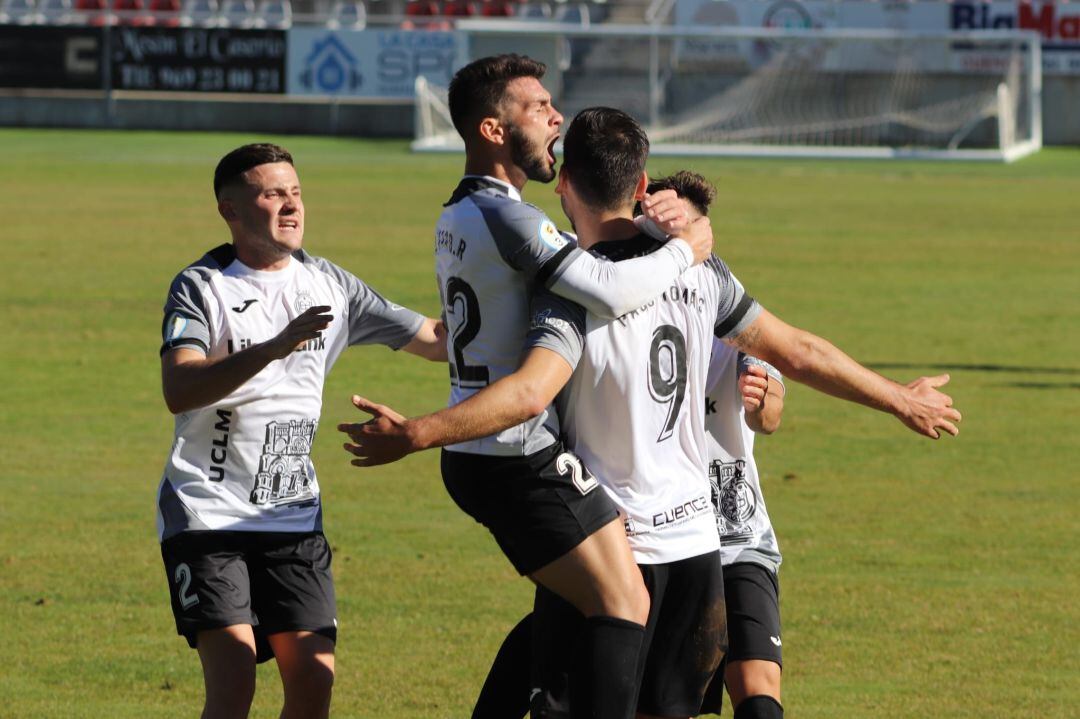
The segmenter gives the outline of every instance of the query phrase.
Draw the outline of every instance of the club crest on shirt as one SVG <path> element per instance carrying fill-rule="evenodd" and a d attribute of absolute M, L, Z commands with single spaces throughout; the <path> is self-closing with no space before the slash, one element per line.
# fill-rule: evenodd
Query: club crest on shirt
<path fill-rule="evenodd" d="M 171 341 L 180 337 L 188 324 L 187 318 L 178 313 L 172 313 L 166 321 L 165 341 Z"/>
<path fill-rule="evenodd" d="M 309 291 L 303 289 L 298 291 L 295 299 L 294 306 L 297 313 L 300 314 L 314 306 L 315 306 L 315 302 Z"/>
<path fill-rule="evenodd" d="M 559 232 L 552 221 L 546 218 L 540 222 L 538 233 L 541 241 L 550 248 L 556 251 L 560 250 L 567 245 L 567 241 Z"/>
<path fill-rule="evenodd" d="M 749 523 L 757 508 L 757 500 L 753 489 L 745 474 L 745 460 L 738 459 L 731 462 L 713 461 L 710 465 L 709 477 L 712 491 L 712 501 L 722 539 L 725 544 L 739 543 L 752 536 L 752 529 Z"/>

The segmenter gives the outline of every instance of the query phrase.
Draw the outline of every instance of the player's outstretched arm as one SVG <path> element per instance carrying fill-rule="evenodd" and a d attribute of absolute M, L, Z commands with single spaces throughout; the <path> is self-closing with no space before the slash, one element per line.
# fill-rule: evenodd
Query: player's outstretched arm
<path fill-rule="evenodd" d="M 486 437 L 515 426 L 538 415 L 546 409 L 571 376 L 572 368 L 558 353 L 542 348 L 534 348 L 527 353 L 521 365 L 514 373 L 495 382 L 461 403 L 434 413 L 408 420 L 388 407 L 354 395 L 352 404 L 374 417 L 365 423 L 341 423 L 337 428 L 352 440 L 343 447 L 356 457 L 351 463 L 356 466 L 375 466 L 395 461 L 413 452 Z"/>
<path fill-rule="evenodd" d="M 781 383 L 770 379 L 765 369 L 759 365 L 749 365 L 744 373 L 739 375 L 738 386 L 745 411 L 744 415 L 747 426 L 754 432 L 762 434 L 771 434 L 779 428 L 784 404 L 784 389 Z"/>
<path fill-rule="evenodd" d="M 433 361 L 444 362 L 448 360 L 446 343 L 447 331 L 445 325 L 441 319 L 425 318 L 424 322 L 411 341 L 402 348 L 405 351 L 420 357 Z"/>
<path fill-rule="evenodd" d="M 702 217 L 690 224 L 678 237 L 649 255 L 614 263 L 587 253 L 581 253 L 549 287 L 553 293 L 576 302 L 600 317 L 615 318 L 642 306 L 658 296 L 692 264 L 697 264 L 710 256 L 713 243 L 711 225 L 707 217 Z"/>
<path fill-rule="evenodd" d="M 957 424 L 961 419 L 961 413 L 955 409 L 951 398 L 937 389 L 948 382 L 949 376 L 923 377 L 907 385 L 902 385 L 878 374 L 861 365 L 823 338 L 787 324 L 763 309 L 759 316 L 739 334 L 725 341 L 746 353 L 763 359 L 774 365 L 785 375 L 827 394 L 890 413 L 915 432 L 937 440 L 942 430 L 952 435 L 958 434 Z"/>
<path fill-rule="evenodd" d="M 314 306 L 296 317 L 274 338 L 221 358 L 207 358 L 202 351 L 185 346 L 166 351 L 161 360 L 163 393 L 167 407 L 174 415 L 212 404 L 227 396 L 254 376 L 273 361 L 287 357 L 300 345 L 319 336 L 332 320 L 329 306 Z"/>

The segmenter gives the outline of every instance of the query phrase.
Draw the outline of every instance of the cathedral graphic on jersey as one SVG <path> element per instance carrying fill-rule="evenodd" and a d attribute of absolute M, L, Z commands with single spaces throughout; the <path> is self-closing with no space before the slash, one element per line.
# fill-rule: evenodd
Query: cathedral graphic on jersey
<path fill-rule="evenodd" d="M 712 493 L 712 501 L 721 537 L 722 544 L 727 545 L 748 543 L 753 536 L 753 530 L 750 521 L 755 514 L 757 503 L 753 488 L 745 475 L 745 461 L 724 462 L 717 460 L 710 464 L 709 476 Z"/>
<path fill-rule="evenodd" d="M 309 456 L 317 426 L 317 420 L 292 420 L 288 422 L 271 422 L 267 425 L 264 445 L 250 500 L 254 504 L 280 505 L 305 500 L 313 496 L 311 484 L 313 475 L 309 472 L 310 464 Z"/>

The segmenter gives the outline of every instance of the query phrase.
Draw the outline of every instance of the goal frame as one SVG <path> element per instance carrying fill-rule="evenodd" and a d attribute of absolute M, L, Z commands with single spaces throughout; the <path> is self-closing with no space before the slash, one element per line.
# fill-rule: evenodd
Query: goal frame
<path fill-rule="evenodd" d="M 651 155 L 738 157 L 782 157 L 828 159 L 900 159 L 1011 162 L 1037 152 L 1042 146 L 1041 93 L 1042 87 L 1041 40 L 1036 32 L 1007 30 L 947 32 L 880 30 L 876 29 L 803 29 L 610 24 L 588 27 L 551 22 L 474 19 L 458 21 L 456 29 L 471 36 L 514 36 L 572 38 L 638 38 L 649 43 L 649 132 L 657 127 L 660 114 L 661 63 L 660 39 L 675 40 L 682 38 L 718 38 L 736 40 L 771 40 L 798 39 L 815 40 L 844 39 L 876 41 L 923 39 L 946 43 L 981 43 L 1008 42 L 1022 48 L 1026 55 L 1024 85 L 1027 89 L 1025 124 L 1030 128 L 1030 137 L 1010 142 L 1016 124 L 1007 88 L 1003 82 L 998 88 L 998 148 L 953 148 L 869 146 L 749 144 L 710 144 L 653 142 Z M 420 115 L 431 110 L 418 101 L 414 151 L 460 151 L 463 146 L 459 139 L 434 138 L 422 133 L 424 120 Z M 419 93 L 426 81 L 418 77 L 417 84 Z"/>

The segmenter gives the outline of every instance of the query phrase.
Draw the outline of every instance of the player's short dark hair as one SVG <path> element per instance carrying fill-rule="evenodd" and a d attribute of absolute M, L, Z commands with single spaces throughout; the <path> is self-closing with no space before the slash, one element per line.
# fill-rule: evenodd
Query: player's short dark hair
<path fill-rule="evenodd" d="M 223 188 L 238 181 L 243 173 L 259 165 L 282 162 L 293 164 L 293 159 L 290 153 L 280 146 L 269 143 L 256 143 L 242 146 L 226 154 L 219 162 L 215 170 L 213 184 L 215 196 L 219 198 Z"/>
<path fill-rule="evenodd" d="M 645 168 L 649 150 L 649 141 L 644 130 L 636 120 L 620 110 L 606 107 L 594 107 L 583 110 L 574 118 L 565 134 L 563 145 L 563 168 L 575 190 L 585 203 L 594 209 L 611 210 L 620 208 L 632 199 L 635 188 Z"/>
<path fill-rule="evenodd" d="M 529 57 L 515 54 L 503 54 L 478 59 L 458 70 L 449 84 L 448 101 L 452 121 L 459 135 L 467 142 L 476 131 L 480 119 L 497 116 L 508 84 L 515 79 L 525 77 L 542 78 L 546 71 L 546 65 Z"/>
<path fill-rule="evenodd" d="M 702 216 L 707 216 L 709 208 L 717 193 L 715 186 L 700 174 L 683 170 L 669 176 L 656 178 L 650 181 L 646 192 L 652 194 L 667 189 L 674 190 L 679 197 L 689 201 Z"/>

